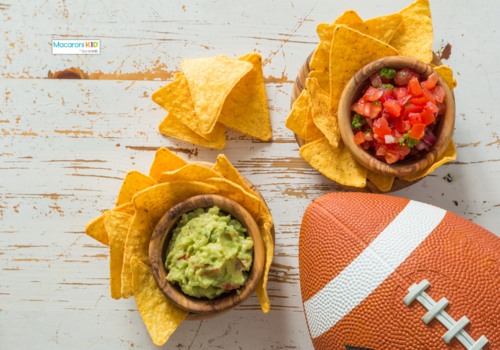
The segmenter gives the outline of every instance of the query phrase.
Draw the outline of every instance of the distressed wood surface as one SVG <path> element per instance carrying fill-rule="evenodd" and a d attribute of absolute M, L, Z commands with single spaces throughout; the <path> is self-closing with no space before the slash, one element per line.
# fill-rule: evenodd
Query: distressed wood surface
<path fill-rule="evenodd" d="M 271 302 L 271 313 L 263 315 L 255 295 L 235 310 L 216 319 L 181 323 L 163 349 L 312 349 L 301 304 L 298 263 L 298 244 L 301 216 L 313 198 L 340 189 L 301 159 L 292 133 L 284 126 L 295 76 L 318 40 L 314 29 L 319 22 L 331 22 L 349 6 L 365 19 L 398 11 L 412 1 L 391 0 L 384 3 L 364 0 L 340 1 L 268 1 L 240 2 L 217 0 L 209 2 L 55 1 L 3 1 L 0 8 L 3 37 L 0 52 L 0 349 L 154 349 L 133 299 L 112 301 L 109 289 L 109 249 L 83 234 L 86 222 L 112 207 L 122 180 L 129 169 L 147 172 L 158 147 L 167 146 L 187 160 L 214 162 L 219 152 L 161 136 L 157 127 L 166 114 L 150 100 L 151 94 L 173 77 L 183 59 L 225 54 L 234 58 L 254 51 L 262 53 L 274 138 L 266 144 L 229 130 L 227 146 L 222 151 L 244 175 L 258 187 L 270 206 L 276 225 L 276 251 L 268 285 Z M 499 1 L 434 0 L 432 5 L 435 34 L 434 50 L 455 70 L 458 86 L 455 90 L 458 111 L 454 138 L 458 148 L 458 160 L 442 167 L 416 185 L 393 194 L 434 204 L 469 219 L 500 236 L 500 191 L 497 184 L 500 173 L 500 118 L 496 113 L 500 94 L 493 84 L 499 79 L 500 23 L 497 18 L 500 8 Z M 98 56 L 52 56 L 50 41 L 59 38 L 101 39 L 102 53 Z M 72 67 L 81 68 L 91 80 L 47 80 L 48 73 Z"/>

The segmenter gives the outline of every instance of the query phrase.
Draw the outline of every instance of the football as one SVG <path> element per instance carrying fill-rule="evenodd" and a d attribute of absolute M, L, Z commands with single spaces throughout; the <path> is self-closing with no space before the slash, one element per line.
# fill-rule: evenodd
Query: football
<path fill-rule="evenodd" d="M 299 260 L 301 293 L 306 320 L 315 349 L 500 349 L 500 238 L 470 221 L 432 205 L 392 196 L 360 193 L 332 193 L 313 200 L 304 214 L 300 232 Z"/>

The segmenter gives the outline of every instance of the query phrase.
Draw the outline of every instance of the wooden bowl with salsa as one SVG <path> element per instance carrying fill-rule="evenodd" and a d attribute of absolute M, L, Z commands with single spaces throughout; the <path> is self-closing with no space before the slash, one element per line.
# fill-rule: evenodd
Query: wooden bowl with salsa
<path fill-rule="evenodd" d="M 265 259 L 263 242 L 258 225 L 249 213 L 244 208 L 234 201 L 218 195 L 200 195 L 188 199 L 178 204 L 167 212 L 158 223 L 153 233 L 149 250 L 149 257 L 154 278 L 165 296 L 179 307 L 194 314 L 213 314 L 227 312 L 246 301 L 253 293 L 263 273 Z M 223 267 L 211 265 L 221 261 L 221 252 L 228 255 Z M 214 280 L 214 287 L 200 288 L 200 283 L 206 283 Z M 220 244 L 217 250 L 210 250 L 209 244 Z M 176 240 L 185 239 L 181 242 L 170 244 L 172 239 Z M 189 277 L 182 282 L 183 272 Z M 204 230 L 204 226 L 217 229 Z M 240 253 L 234 256 L 233 248 Z M 187 247 L 186 251 L 175 251 Z M 166 264 L 172 269 L 167 271 Z M 202 245 L 197 243 L 206 240 Z M 204 235 L 200 239 L 200 231 Z M 190 239 L 192 233 L 194 238 Z M 244 280 L 242 284 L 242 273 Z"/>
<path fill-rule="evenodd" d="M 454 96 L 446 83 L 431 66 L 413 58 L 398 56 L 392 56 L 377 60 L 365 66 L 352 77 L 346 86 L 340 100 L 338 115 L 340 130 L 343 141 L 355 158 L 368 169 L 388 176 L 399 177 L 412 175 L 430 166 L 444 152 L 450 141 L 453 133 L 455 120 L 455 105 Z"/>

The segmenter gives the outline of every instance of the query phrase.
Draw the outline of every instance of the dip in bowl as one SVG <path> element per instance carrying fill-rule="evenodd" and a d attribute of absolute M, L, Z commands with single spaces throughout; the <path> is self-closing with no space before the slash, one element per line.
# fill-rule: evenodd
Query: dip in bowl
<path fill-rule="evenodd" d="M 162 217 L 155 228 L 150 242 L 149 255 L 153 276 L 165 296 L 181 308 L 195 314 L 210 314 L 232 310 L 252 295 L 264 269 L 264 247 L 260 231 L 257 224 L 250 214 L 239 204 L 225 197 L 217 195 L 200 195 L 188 199 L 176 205 Z"/>
<path fill-rule="evenodd" d="M 220 210 L 217 206 L 207 208 L 198 208 L 182 215 L 174 230 L 168 246 L 165 266 L 168 271 L 167 280 L 172 283 L 179 285 L 184 293 L 193 297 L 213 299 L 232 290 L 239 294 L 241 288 L 248 279 L 248 273 L 253 263 L 253 241 L 251 237 L 246 236 L 247 229 L 237 220 L 230 215 Z"/>

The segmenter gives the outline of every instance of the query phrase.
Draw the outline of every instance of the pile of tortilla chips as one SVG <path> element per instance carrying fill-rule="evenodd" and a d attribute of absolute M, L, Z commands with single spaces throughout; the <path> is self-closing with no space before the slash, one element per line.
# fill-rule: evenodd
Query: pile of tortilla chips
<path fill-rule="evenodd" d="M 262 67 L 262 59 L 259 53 L 251 53 L 237 59 L 230 59 L 223 55 L 214 57 L 195 59 L 187 59 L 181 62 L 183 73 L 175 74 L 174 81 L 155 92 L 152 96 L 152 100 L 170 113 L 158 127 L 161 133 L 200 145 L 217 149 L 222 149 L 226 143 L 224 126 L 231 128 L 245 134 L 263 141 L 269 141 L 272 136 L 271 127 Z"/>
<path fill-rule="evenodd" d="M 347 11 L 330 24 L 322 23 L 317 26 L 317 31 L 320 41 L 310 61 L 310 71 L 305 88 L 293 105 L 285 125 L 307 143 L 299 151 L 300 156 L 323 175 L 344 186 L 365 187 L 367 178 L 381 191 L 385 192 L 391 189 L 395 178 L 372 172 L 358 163 L 344 144 L 341 139 L 337 115 L 340 97 L 345 87 L 352 76 L 368 63 L 387 56 L 401 55 L 415 58 L 432 65 L 452 90 L 456 85 L 452 69 L 444 65 L 437 67 L 432 64 L 433 31 L 429 0 L 418 0 L 398 13 L 363 21 L 354 10 Z M 452 139 L 443 155 L 436 160 L 430 167 L 412 176 L 402 177 L 403 180 L 412 181 L 432 173 L 438 166 L 456 159 L 456 149 Z"/>
<path fill-rule="evenodd" d="M 204 194 L 217 194 L 232 199 L 241 205 L 253 216 L 260 228 L 265 248 L 265 269 L 256 290 L 263 312 L 269 312 L 270 304 L 266 288 L 268 275 L 274 252 L 274 245 L 271 233 L 273 222 L 271 215 L 266 205 L 254 191 L 246 185 L 243 178 L 224 155 L 219 155 L 214 166 L 209 168 L 196 164 L 189 164 L 163 146 L 157 151 L 148 176 L 134 170 L 127 173 L 118 195 L 115 208 L 107 211 L 87 224 L 86 229 L 87 235 L 110 247 L 110 286 L 112 298 L 116 299 L 134 297 L 143 320 L 155 344 L 162 345 L 184 319 L 188 313 L 172 303 L 164 296 L 156 283 L 150 270 L 149 257 L 149 243 L 156 224 L 167 211 L 180 202 L 193 196 Z"/>

